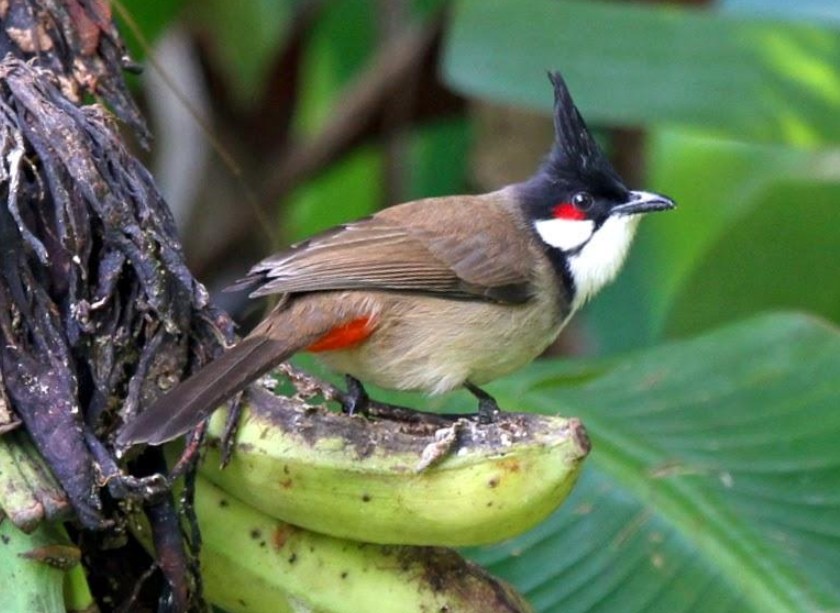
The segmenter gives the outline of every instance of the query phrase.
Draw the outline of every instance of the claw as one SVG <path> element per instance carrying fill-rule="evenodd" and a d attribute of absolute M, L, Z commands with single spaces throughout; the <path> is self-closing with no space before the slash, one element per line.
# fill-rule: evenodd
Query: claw
<path fill-rule="evenodd" d="M 357 414 L 367 415 L 370 403 L 370 399 L 361 382 L 350 374 L 344 376 L 347 387 L 347 393 L 342 402 L 344 414 L 351 415 Z"/>
<path fill-rule="evenodd" d="M 477 417 L 480 424 L 488 424 L 496 422 L 500 409 L 495 399 L 489 394 L 480 388 L 469 382 L 465 382 L 464 387 L 478 399 L 478 412 Z"/>

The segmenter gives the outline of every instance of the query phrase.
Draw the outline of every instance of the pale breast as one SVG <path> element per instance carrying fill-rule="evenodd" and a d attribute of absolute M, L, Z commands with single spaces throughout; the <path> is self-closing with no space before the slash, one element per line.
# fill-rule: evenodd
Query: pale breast
<path fill-rule="evenodd" d="M 378 294 L 379 327 L 366 342 L 354 348 L 321 353 L 318 357 L 336 371 L 350 374 L 366 382 L 393 389 L 420 390 L 429 393 L 441 393 L 461 386 L 466 380 L 480 385 L 516 370 L 534 359 L 556 338 L 568 314 L 561 306 L 558 289 L 547 263 L 536 276 L 541 290 L 534 293 L 539 297 L 520 305 L 506 305 L 475 301 L 456 301 L 418 295 L 410 296 L 382 293 Z M 347 292 L 346 299 L 353 299 L 352 292 Z"/>

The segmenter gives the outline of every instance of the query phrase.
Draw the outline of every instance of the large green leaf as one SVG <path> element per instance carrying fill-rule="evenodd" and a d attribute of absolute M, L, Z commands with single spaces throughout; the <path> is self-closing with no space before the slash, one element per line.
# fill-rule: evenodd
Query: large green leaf
<path fill-rule="evenodd" d="M 831 21 L 840 23 L 840 4 L 835 0 L 797 0 L 793 2 L 789 0 L 717 0 L 718 5 L 731 12 L 755 16 L 762 16 L 783 17 L 787 19 L 816 21 L 820 22 Z"/>
<path fill-rule="evenodd" d="M 444 75 L 452 85 L 465 92 L 512 104 L 550 109 L 552 100 L 544 75 L 545 69 L 561 69 L 585 116 L 592 121 L 635 125 L 662 122 L 698 125 L 742 137 L 808 144 L 840 141 L 840 122 L 836 121 L 840 92 L 840 31 L 835 20 L 816 24 L 752 18 L 723 11 L 701 11 L 660 5 L 572 0 L 532 0 L 523 3 L 506 0 L 459 0 L 447 41 Z"/>
<path fill-rule="evenodd" d="M 813 281 L 836 274 L 840 240 L 837 218 L 840 185 L 834 151 L 810 151 L 775 145 L 763 145 L 716 139 L 702 133 L 659 129 L 651 132 L 648 150 L 649 178 L 644 187 L 669 194 L 679 203 L 676 212 L 645 218 L 623 273 L 584 312 L 603 352 L 613 352 L 652 344 L 666 332 L 670 335 L 692 333 L 775 306 L 813 311 L 840 322 L 840 300 L 836 283 Z"/>
<path fill-rule="evenodd" d="M 700 261 L 682 281 L 680 289 L 674 296 L 665 324 L 665 332 L 671 336 L 697 332 L 720 323 L 747 316 L 761 309 L 798 307 L 840 323 L 840 183 L 789 180 L 776 182 L 752 199 L 750 211 L 711 244 Z"/>
<path fill-rule="evenodd" d="M 649 240 L 654 257 L 645 262 L 657 281 L 650 289 L 658 330 L 686 279 L 704 258 L 713 252 L 713 247 L 729 230 L 762 206 L 762 198 L 783 177 L 799 177 L 813 181 L 813 168 L 824 164 L 823 154 L 780 146 L 738 142 L 712 138 L 701 133 L 657 129 L 651 134 L 648 164 L 651 184 L 657 189 L 663 189 L 677 199 L 680 208 L 674 215 L 644 221 L 650 233 L 639 237 Z M 792 256 L 798 246 L 788 241 L 782 246 L 773 246 Z"/>
<path fill-rule="evenodd" d="M 550 520 L 528 534 L 504 544 L 469 552 L 497 574 L 513 581 L 541 612 L 577 611 L 768 612 L 837 610 L 840 604 L 840 335 L 836 328 L 806 315 L 763 316 L 690 340 L 662 346 L 628 358 L 606 362 L 543 362 L 492 390 L 505 406 L 582 416 L 592 438 L 593 450 L 574 494 Z"/>

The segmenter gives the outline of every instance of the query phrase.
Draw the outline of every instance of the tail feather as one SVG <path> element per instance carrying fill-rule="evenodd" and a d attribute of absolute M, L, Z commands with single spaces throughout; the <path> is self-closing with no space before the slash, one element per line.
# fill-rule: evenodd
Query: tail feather
<path fill-rule="evenodd" d="M 264 336 L 252 336 L 245 339 L 160 398 L 136 418 L 125 425 L 115 440 L 118 448 L 140 443 L 158 445 L 184 434 L 199 423 L 223 403 L 256 379 L 287 358 L 299 348 L 286 341 Z"/>

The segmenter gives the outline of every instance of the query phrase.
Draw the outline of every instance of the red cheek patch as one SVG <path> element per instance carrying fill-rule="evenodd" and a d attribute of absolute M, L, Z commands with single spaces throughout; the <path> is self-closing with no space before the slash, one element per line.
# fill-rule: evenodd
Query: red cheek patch
<path fill-rule="evenodd" d="M 349 321 L 334 327 L 324 335 L 305 349 L 311 352 L 318 352 L 345 349 L 359 344 L 368 338 L 375 328 L 375 323 L 372 316 L 364 316 Z"/>
<path fill-rule="evenodd" d="M 569 220 L 585 220 L 586 216 L 585 213 L 570 203 L 561 203 L 554 206 L 552 210 L 554 218 Z"/>

